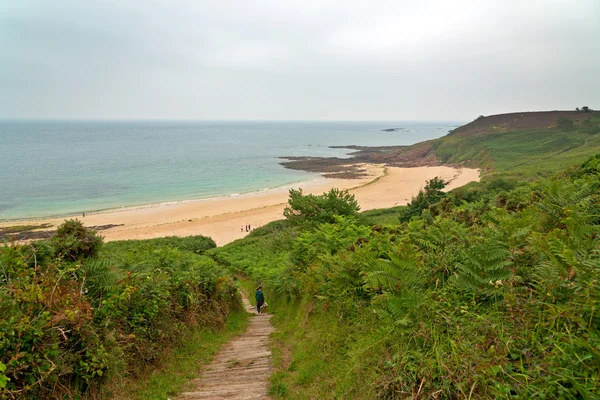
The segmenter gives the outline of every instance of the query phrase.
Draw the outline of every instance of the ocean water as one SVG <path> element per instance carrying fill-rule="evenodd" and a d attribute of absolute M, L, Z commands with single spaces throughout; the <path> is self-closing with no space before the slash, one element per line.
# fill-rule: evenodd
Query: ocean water
<path fill-rule="evenodd" d="M 317 175 L 300 171 L 288 170 L 279 165 L 279 156 L 332 156 L 345 157 L 350 150 L 328 148 L 333 145 L 406 145 L 442 136 L 459 124 L 451 122 L 438 123 L 410 122 L 158 122 L 20 121 L 0 120 L 0 220 L 64 215 L 150 203 L 203 198 L 274 188 L 293 183 L 315 179 Z M 402 131 L 382 132 L 382 128 L 401 127 Z"/>

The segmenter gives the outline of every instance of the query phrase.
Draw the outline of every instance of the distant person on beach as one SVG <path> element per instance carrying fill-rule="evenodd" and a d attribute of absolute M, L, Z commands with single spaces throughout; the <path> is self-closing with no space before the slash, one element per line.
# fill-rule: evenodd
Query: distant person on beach
<path fill-rule="evenodd" d="M 85 217 L 85 212 L 81 215 L 84 217 Z"/>
<path fill-rule="evenodd" d="M 255 293 L 257 312 L 259 314 L 261 314 L 261 308 L 265 301 L 263 292 L 262 291 L 262 286 L 259 286 L 256 290 L 256 295 Z"/>
<path fill-rule="evenodd" d="M 244 226 L 243 225 L 239 226 L 241 227 L 241 232 L 245 231 L 244 230 Z"/>
<path fill-rule="evenodd" d="M 248 231 L 251 231 L 251 226 L 249 223 L 248 227 Z"/>

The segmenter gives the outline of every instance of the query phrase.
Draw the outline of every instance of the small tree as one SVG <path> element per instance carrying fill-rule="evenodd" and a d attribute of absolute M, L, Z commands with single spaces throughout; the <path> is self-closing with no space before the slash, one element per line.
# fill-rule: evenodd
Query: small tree
<path fill-rule="evenodd" d="M 587 106 L 583 106 L 581 109 L 581 111 L 586 112 L 588 112 L 593 111 Z"/>
<path fill-rule="evenodd" d="M 289 193 L 288 207 L 285 208 L 284 215 L 290 222 L 299 224 L 308 222 L 325 223 L 335 223 L 335 216 L 355 216 L 360 209 L 355 197 L 346 190 L 341 190 L 334 188 L 328 192 L 317 196 L 311 194 L 303 196 L 302 189 L 295 190 L 291 189 Z"/>
<path fill-rule="evenodd" d="M 411 202 L 400 218 L 402 222 L 409 221 L 413 216 L 420 215 L 423 210 L 427 209 L 432 205 L 438 203 L 446 194 L 443 190 L 448 183 L 448 182 L 439 177 L 435 177 L 428 181 L 427 181 L 424 190 L 421 190 L 417 196 L 413 198 Z"/>
<path fill-rule="evenodd" d="M 96 233 L 96 231 L 87 228 L 77 219 L 67 220 L 57 228 L 57 232 L 51 239 L 51 243 L 54 247 L 56 256 L 64 259 L 73 260 L 77 260 L 96 256 L 103 242 L 103 238 Z"/>

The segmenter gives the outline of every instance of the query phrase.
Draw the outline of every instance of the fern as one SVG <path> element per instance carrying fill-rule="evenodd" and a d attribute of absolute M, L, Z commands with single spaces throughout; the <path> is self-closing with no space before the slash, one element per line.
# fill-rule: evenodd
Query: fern
<path fill-rule="evenodd" d="M 439 217 L 435 219 L 434 224 L 425 227 L 423 223 L 420 224 L 411 222 L 408 227 L 408 236 L 412 242 L 416 244 L 424 252 L 424 264 L 428 271 L 431 277 L 428 283 L 432 284 L 438 280 L 444 282 L 456 271 L 456 264 L 462 250 L 464 238 L 468 235 L 469 229 L 462 224 L 447 218 Z"/>
<path fill-rule="evenodd" d="M 418 250 L 412 245 L 403 242 L 395 251 L 390 251 L 385 258 L 379 259 L 367 266 L 364 276 L 364 284 L 366 288 L 377 293 L 374 303 L 382 303 L 381 307 L 377 307 L 380 317 L 390 321 L 394 327 L 403 328 L 410 326 L 422 303 L 423 295 L 424 278 L 418 266 Z"/>
<path fill-rule="evenodd" d="M 85 272 L 85 285 L 83 290 L 87 293 L 90 298 L 102 298 L 111 293 L 116 293 L 119 289 L 120 282 L 124 277 L 125 275 L 121 269 L 115 267 L 115 261 L 108 259 L 90 259 L 84 264 L 83 268 Z"/>
<path fill-rule="evenodd" d="M 468 248 L 463 260 L 458 263 L 458 268 L 457 283 L 459 287 L 485 295 L 497 294 L 498 290 L 505 284 L 505 280 L 510 276 L 508 256 L 509 255 L 506 244 L 499 235 L 488 237 L 487 239 Z"/>
<path fill-rule="evenodd" d="M 387 255 L 388 259 L 378 259 L 373 264 L 369 265 L 365 275 L 365 286 L 376 291 L 383 291 L 393 293 L 399 292 L 402 288 L 415 286 L 421 284 L 422 279 L 416 268 L 417 260 L 417 250 L 412 246 L 408 245 L 404 245 L 395 253 L 391 253 Z"/>

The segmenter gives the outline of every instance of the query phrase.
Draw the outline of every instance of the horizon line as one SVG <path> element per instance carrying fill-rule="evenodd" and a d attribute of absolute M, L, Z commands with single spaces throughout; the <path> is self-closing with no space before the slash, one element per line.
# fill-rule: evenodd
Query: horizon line
<path fill-rule="evenodd" d="M 39 122 L 318 122 L 378 122 L 434 122 L 438 123 L 451 122 L 464 122 L 463 120 L 437 119 L 428 120 L 422 119 L 346 119 L 256 119 L 185 119 L 149 118 L 59 118 L 41 118 L 4 117 L 0 116 L 0 121 L 16 121 Z"/>

